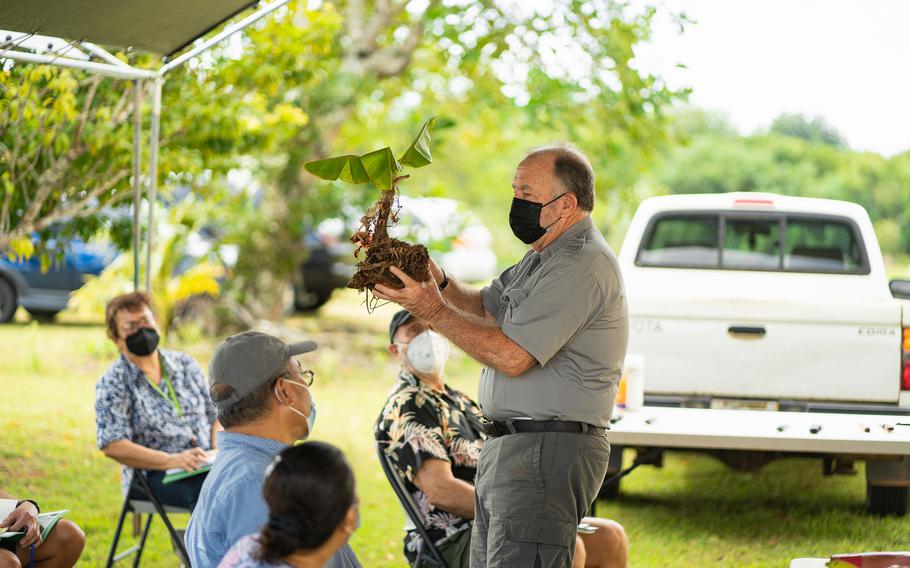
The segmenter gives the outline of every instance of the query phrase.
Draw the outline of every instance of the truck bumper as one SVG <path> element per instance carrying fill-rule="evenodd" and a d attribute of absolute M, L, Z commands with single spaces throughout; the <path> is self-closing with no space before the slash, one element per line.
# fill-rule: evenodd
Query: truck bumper
<path fill-rule="evenodd" d="M 805 455 L 846 456 L 889 464 L 882 467 L 882 480 L 896 471 L 896 463 L 905 464 L 910 452 L 910 419 L 901 415 L 734 410 L 659 407 L 645 406 L 639 412 L 618 412 L 607 436 L 613 446 L 651 447 L 711 450 L 733 450 L 779 452 Z"/>

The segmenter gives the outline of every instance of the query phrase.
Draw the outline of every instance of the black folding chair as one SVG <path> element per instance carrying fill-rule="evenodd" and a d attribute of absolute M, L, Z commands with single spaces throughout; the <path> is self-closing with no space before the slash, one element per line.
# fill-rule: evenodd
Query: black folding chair
<path fill-rule="evenodd" d="M 422 568 L 426 566 L 441 568 L 449 568 L 435 544 L 429 536 L 418 508 L 407 489 L 403 481 L 398 475 L 380 443 L 377 448 L 380 464 L 387 478 L 398 498 L 408 518 L 416 529 L 420 537 L 420 542 L 417 549 L 417 556 L 413 565 L 414 568 Z"/>
<path fill-rule="evenodd" d="M 110 568 L 117 562 L 134 554 L 133 568 L 138 568 L 147 539 L 152 521 L 156 514 L 161 517 L 170 535 L 176 552 L 184 566 L 190 568 L 191 564 L 181 536 L 174 528 L 167 513 L 178 513 L 189 514 L 193 512 L 188 509 L 162 505 L 154 495 L 142 470 L 133 470 L 131 485 L 122 506 L 110 551 L 105 566 Z M 130 512 L 141 517 L 142 513 L 148 515 L 139 543 L 122 552 L 117 555 L 117 548 L 126 516 Z M 131 499 L 129 496 L 134 488 L 138 488 L 148 499 Z"/>

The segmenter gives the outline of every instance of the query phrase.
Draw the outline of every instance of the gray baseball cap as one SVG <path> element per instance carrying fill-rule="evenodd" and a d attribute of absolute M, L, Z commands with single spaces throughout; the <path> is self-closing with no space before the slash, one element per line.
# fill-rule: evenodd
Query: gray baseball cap
<path fill-rule="evenodd" d="M 310 340 L 289 344 L 276 337 L 261 332 L 249 331 L 228 338 L 216 348 L 209 366 L 209 386 L 224 384 L 232 387 L 236 391 L 229 397 L 216 403 L 218 407 L 223 408 L 233 404 L 281 372 L 282 368 L 291 357 L 316 350 L 317 344 Z"/>

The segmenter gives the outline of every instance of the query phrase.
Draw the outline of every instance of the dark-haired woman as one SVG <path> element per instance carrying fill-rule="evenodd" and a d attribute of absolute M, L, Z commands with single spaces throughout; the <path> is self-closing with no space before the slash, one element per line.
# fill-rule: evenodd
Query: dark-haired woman
<path fill-rule="evenodd" d="M 269 510 L 269 520 L 260 532 L 240 539 L 228 552 L 219 564 L 219 568 L 332 568 L 327 562 L 348 540 L 359 524 L 358 502 L 353 473 L 342 452 L 330 444 L 319 442 L 306 442 L 300 445 L 287 448 L 276 459 L 264 483 L 263 495 Z M 350 558 L 353 564 L 358 565 L 356 558 Z"/>

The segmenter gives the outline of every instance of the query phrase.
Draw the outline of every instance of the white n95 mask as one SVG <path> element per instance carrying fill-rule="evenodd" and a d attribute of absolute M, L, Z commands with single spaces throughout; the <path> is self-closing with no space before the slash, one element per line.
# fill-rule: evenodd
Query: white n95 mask
<path fill-rule="evenodd" d="M 421 373 L 432 374 L 437 374 L 441 373 L 449 356 L 449 344 L 447 340 L 437 333 L 431 330 L 427 330 L 417 335 L 408 343 L 405 355 L 408 361 L 415 370 Z"/>

